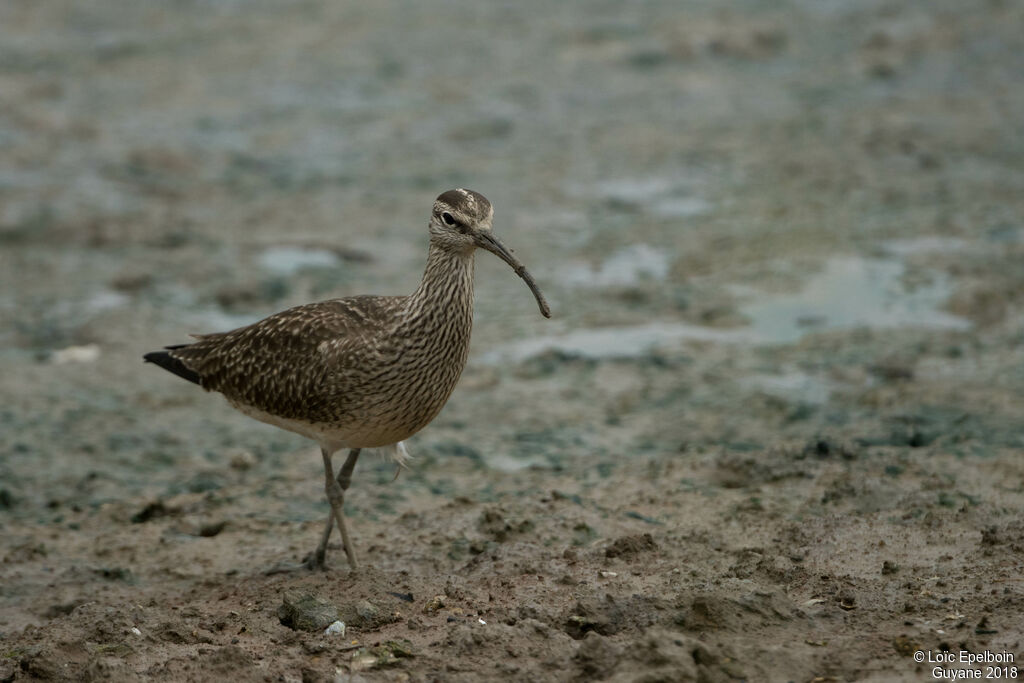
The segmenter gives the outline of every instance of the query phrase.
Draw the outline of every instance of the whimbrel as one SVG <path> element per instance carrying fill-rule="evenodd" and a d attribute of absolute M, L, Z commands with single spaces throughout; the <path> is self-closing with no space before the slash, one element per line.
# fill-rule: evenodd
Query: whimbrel
<path fill-rule="evenodd" d="M 429 424 L 443 407 L 457 383 L 467 359 L 473 312 L 473 270 L 475 249 L 482 248 L 500 257 L 527 283 L 545 317 L 550 317 L 549 307 L 529 272 L 492 233 L 493 207 L 483 195 L 467 189 L 453 189 L 435 199 L 429 223 L 429 253 L 421 285 L 409 296 L 355 296 L 294 307 L 233 331 L 193 336 L 197 341 L 146 354 L 144 359 L 208 390 L 221 392 L 232 406 L 248 416 L 310 438 L 320 445 L 325 473 L 325 489 L 331 509 L 318 546 L 305 564 L 323 568 L 327 545 L 336 522 L 350 567 L 358 565 L 343 514 L 344 493 L 348 488 L 360 449 L 387 447 L 390 457 L 401 466 L 409 456 L 402 442 Z M 347 447 L 350 453 L 335 479 L 332 454 Z"/>

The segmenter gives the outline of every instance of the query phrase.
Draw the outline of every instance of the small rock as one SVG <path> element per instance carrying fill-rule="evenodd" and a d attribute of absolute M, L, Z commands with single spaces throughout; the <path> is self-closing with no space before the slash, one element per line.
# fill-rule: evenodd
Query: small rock
<path fill-rule="evenodd" d="M 364 629 L 374 629 L 397 620 L 393 615 L 385 612 L 372 603 L 366 600 L 359 600 L 342 606 L 340 610 L 340 619 L 349 626 Z"/>
<path fill-rule="evenodd" d="M 278 616 L 281 623 L 286 626 L 295 630 L 310 631 L 322 631 L 338 619 L 339 615 L 336 607 L 308 593 L 298 595 L 288 594 L 284 596 L 282 605 L 278 609 Z"/>
<path fill-rule="evenodd" d="M 434 613 L 445 607 L 446 599 L 445 595 L 437 595 L 427 602 L 422 611 L 426 614 Z"/>
<path fill-rule="evenodd" d="M 346 624 L 340 620 L 336 620 L 328 626 L 324 632 L 324 635 L 332 636 L 333 635 L 345 636 L 346 628 Z"/>
<path fill-rule="evenodd" d="M 240 471 L 247 471 L 257 464 L 257 459 L 255 455 L 249 451 L 244 449 L 235 449 L 229 452 L 228 457 L 229 466 L 233 469 Z"/>

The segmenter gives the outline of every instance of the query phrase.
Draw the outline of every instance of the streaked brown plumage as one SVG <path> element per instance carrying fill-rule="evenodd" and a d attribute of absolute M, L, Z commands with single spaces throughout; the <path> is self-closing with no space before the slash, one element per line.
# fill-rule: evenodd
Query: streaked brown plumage
<path fill-rule="evenodd" d="M 392 457 L 401 465 L 406 457 L 402 442 L 427 425 L 439 413 L 456 385 L 467 359 L 473 311 L 473 256 L 479 246 L 503 258 L 530 287 L 544 316 L 551 317 L 547 304 L 527 271 L 491 233 L 493 210 L 487 198 L 471 190 L 455 189 L 444 193 L 435 201 L 429 226 L 430 242 L 427 264 L 420 286 L 410 296 L 356 296 L 295 307 L 230 332 L 199 335 L 195 343 L 166 347 L 165 351 L 146 354 L 145 359 L 199 385 L 223 394 L 234 407 L 250 416 L 314 439 L 321 447 L 325 467 L 326 489 L 332 509 L 318 548 L 307 564 L 322 567 L 331 530 L 337 522 L 351 567 L 357 566 L 341 508 L 360 448 L 392 447 Z M 342 447 L 352 449 L 336 480 L 330 456 Z"/>

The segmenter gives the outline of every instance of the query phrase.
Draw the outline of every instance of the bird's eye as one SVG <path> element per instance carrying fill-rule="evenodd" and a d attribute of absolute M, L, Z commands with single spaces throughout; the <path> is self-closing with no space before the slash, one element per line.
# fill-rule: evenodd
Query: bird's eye
<path fill-rule="evenodd" d="M 452 215 L 448 212 L 442 212 L 442 218 L 445 223 L 450 226 L 454 226 L 456 222 Z"/>

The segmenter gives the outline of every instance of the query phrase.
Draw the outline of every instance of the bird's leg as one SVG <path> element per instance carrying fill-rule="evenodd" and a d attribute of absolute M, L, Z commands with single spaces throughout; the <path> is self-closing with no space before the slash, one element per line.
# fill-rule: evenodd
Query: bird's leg
<path fill-rule="evenodd" d="M 361 449 L 351 449 L 345 463 L 339 472 L 337 478 L 337 482 L 343 491 L 347 491 L 351 482 L 351 477 L 358 457 L 360 453 Z"/>
<path fill-rule="evenodd" d="M 361 449 L 351 449 L 347 459 L 335 480 L 331 458 L 331 454 L 322 449 L 325 469 L 325 487 L 328 500 L 331 506 L 331 511 L 327 518 L 321 540 L 314 554 L 307 558 L 306 563 L 310 568 L 320 568 L 324 566 L 327 546 L 335 521 L 341 531 L 344 548 L 351 568 L 355 569 L 357 565 L 354 553 L 345 522 L 343 513 L 344 493 L 350 485 L 352 473 Z"/>

